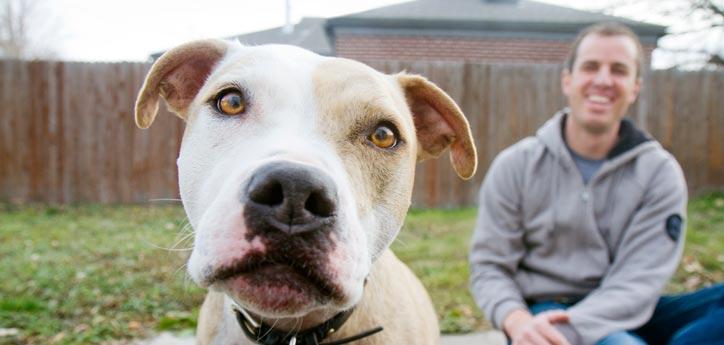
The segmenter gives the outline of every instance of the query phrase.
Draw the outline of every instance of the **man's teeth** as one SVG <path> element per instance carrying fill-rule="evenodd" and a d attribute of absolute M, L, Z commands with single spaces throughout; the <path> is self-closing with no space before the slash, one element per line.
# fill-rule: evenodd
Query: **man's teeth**
<path fill-rule="evenodd" d="M 606 103 L 610 102 L 610 99 L 608 97 L 597 95 L 590 95 L 588 98 L 590 101 L 600 103 Z"/>

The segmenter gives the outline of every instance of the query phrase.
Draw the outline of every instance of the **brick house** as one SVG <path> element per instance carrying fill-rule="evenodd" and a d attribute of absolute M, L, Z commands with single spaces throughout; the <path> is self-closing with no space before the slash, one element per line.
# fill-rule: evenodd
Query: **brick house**
<path fill-rule="evenodd" d="M 665 34 L 666 27 L 611 16 L 526 0 L 417 0 L 327 19 L 321 18 L 304 18 L 293 27 L 282 27 L 236 36 L 243 43 L 253 44 L 274 43 L 295 44 L 324 55 L 337 56 L 361 60 L 393 59 L 408 60 L 459 60 L 490 62 L 525 62 L 558 63 L 563 61 L 569 45 L 579 30 L 592 23 L 603 21 L 617 21 L 629 25 L 641 38 L 647 58 L 656 46 L 656 41 Z"/>

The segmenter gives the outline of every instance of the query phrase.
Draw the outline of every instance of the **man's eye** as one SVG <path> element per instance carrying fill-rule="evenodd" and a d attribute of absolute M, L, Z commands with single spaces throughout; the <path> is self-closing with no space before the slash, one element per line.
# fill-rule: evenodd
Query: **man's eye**
<path fill-rule="evenodd" d="M 598 68 L 597 64 L 589 63 L 585 64 L 584 63 L 581 67 L 582 70 L 587 71 L 596 71 Z"/>
<path fill-rule="evenodd" d="M 615 67 L 612 69 L 612 73 L 614 74 L 621 75 L 623 76 L 628 75 L 628 69 L 624 67 Z"/>

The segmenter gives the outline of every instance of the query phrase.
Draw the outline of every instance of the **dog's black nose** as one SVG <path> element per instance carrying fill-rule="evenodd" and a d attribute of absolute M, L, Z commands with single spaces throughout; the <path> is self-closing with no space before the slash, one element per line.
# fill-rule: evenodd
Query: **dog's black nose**
<path fill-rule="evenodd" d="M 253 228 L 281 231 L 290 234 L 297 234 L 320 229 L 332 222 L 337 208 L 337 194 L 335 186 L 330 177 L 322 171 L 313 167 L 291 162 L 273 162 L 258 168 L 253 175 L 242 196 L 246 204 L 244 212 L 248 225 Z"/>

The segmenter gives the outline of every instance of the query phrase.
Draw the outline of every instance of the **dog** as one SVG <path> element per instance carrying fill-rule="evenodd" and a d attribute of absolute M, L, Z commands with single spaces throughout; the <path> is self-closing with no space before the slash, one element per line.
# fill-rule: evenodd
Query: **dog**
<path fill-rule="evenodd" d="M 171 111 L 187 122 L 177 162 L 181 200 L 195 235 L 187 271 L 194 282 L 209 290 L 200 312 L 197 334 L 198 344 L 339 344 L 355 341 L 359 344 L 439 344 L 439 330 L 433 306 L 422 284 L 388 248 L 399 231 L 410 204 L 416 162 L 438 156 L 449 147 L 451 164 L 460 177 L 468 180 L 475 172 L 478 159 L 468 123 L 454 100 L 422 76 L 402 73 L 389 76 L 353 60 L 321 56 L 297 47 L 281 45 L 248 46 L 224 40 L 200 40 L 181 45 L 163 54 L 150 68 L 135 104 L 136 125 L 147 129 L 154 120 L 162 97 Z"/>

